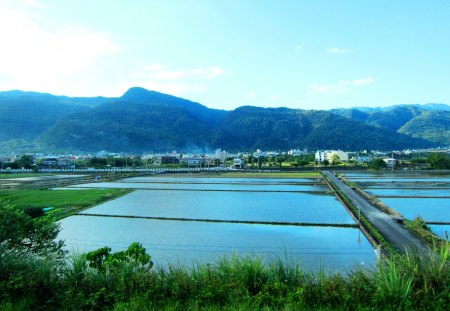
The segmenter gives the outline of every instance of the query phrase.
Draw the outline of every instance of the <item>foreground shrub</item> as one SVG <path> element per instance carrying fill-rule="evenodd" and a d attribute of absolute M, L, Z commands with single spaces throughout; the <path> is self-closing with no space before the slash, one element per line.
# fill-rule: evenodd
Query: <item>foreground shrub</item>
<path fill-rule="evenodd" d="M 235 309 L 252 310 L 365 310 L 381 309 L 392 310 L 413 309 L 430 310 L 445 310 L 450 303 L 450 272 L 448 247 L 425 254 L 413 253 L 395 256 L 380 262 L 378 268 L 371 271 L 357 270 L 345 274 L 313 273 L 303 271 L 297 263 L 280 260 L 267 263 L 258 258 L 240 257 L 223 258 L 214 264 L 196 264 L 191 269 L 175 266 L 153 268 L 151 258 L 140 244 L 134 242 L 126 251 L 112 253 L 108 247 L 84 254 L 75 255 L 64 261 L 40 257 L 30 253 L 16 252 L 0 247 L 0 308 L 12 310 L 43 309 L 104 310 L 152 310 L 156 309 L 175 310 L 197 309 L 214 310 L 231 310 Z"/>

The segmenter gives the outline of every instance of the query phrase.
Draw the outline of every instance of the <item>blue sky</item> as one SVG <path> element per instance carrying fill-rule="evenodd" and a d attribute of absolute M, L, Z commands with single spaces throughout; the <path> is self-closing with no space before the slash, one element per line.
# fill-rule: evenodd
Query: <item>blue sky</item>
<path fill-rule="evenodd" d="M 266 0 L 252 1 L 172 0 L 150 1 L 79 0 L 75 1 L 53 0 L 0 0 L 0 90 L 18 89 L 76 96 L 120 96 L 131 86 L 139 86 L 193 100 L 212 108 L 231 109 L 244 105 L 309 109 L 323 109 L 358 106 L 386 106 L 398 104 L 450 103 L 450 1 L 399 1 L 348 1 L 316 0 L 276 1 Z"/>

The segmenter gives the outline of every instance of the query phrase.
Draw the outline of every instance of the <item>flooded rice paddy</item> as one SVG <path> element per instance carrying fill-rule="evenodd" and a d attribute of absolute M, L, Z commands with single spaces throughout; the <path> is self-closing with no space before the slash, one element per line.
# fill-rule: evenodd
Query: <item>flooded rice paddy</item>
<path fill-rule="evenodd" d="M 141 242 L 151 255 L 156 264 L 179 264 L 190 267 L 195 262 L 212 262 L 223 256 L 257 256 L 267 260 L 299 261 L 306 269 L 316 271 L 322 268 L 333 271 L 348 271 L 358 265 L 373 267 L 376 261 L 375 251 L 343 206 L 320 179 L 223 178 L 159 176 L 155 177 L 130 178 L 118 181 L 76 185 L 69 188 L 130 188 L 135 190 L 127 195 L 86 210 L 77 215 L 62 220 L 60 238 L 65 240 L 68 250 L 88 251 L 104 246 L 109 246 L 115 251 L 124 249 L 134 241 Z"/>
<path fill-rule="evenodd" d="M 346 179 L 355 183 L 369 193 L 377 197 L 384 203 L 401 214 L 406 218 L 411 220 L 417 217 L 421 217 L 428 223 L 430 228 L 435 234 L 444 239 L 448 239 L 450 232 L 450 174 L 446 172 L 388 172 L 386 173 L 348 173 L 344 174 Z"/>

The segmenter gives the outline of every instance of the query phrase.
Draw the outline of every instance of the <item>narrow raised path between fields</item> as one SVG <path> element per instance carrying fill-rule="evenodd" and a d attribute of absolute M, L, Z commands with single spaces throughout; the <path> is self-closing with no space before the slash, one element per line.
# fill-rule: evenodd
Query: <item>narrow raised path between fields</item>
<path fill-rule="evenodd" d="M 360 210 L 361 214 L 365 216 L 368 220 L 392 246 L 402 253 L 408 251 L 417 250 L 421 252 L 426 252 L 427 248 L 423 243 L 423 242 L 416 237 L 402 226 L 399 222 L 375 207 L 359 194 L 328 171 L 323 171 L 324 176 L 336 186 L 336 190 L 340 190 L 350 201 L 354 206 Z"/>

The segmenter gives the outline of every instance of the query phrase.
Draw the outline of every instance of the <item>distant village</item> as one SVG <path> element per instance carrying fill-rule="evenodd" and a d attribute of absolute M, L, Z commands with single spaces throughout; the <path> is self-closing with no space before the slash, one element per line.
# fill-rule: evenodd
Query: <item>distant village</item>
<path fill-rule="evenodd" d="M 370 151 L 366 150 L 349 152 L 340 150 L 317 150 L 312 152 L 306 149 L 293 149 L 286 151 L 264 151 L 259 149 L 252 152 L 244 152 L 232 153 L 219 149 L 212 153 L 181 153 L 174 151 L 167 153 L 150 153 L 140 154 L 118 153 L 102 151 L 96 153 L 62 154 L 22 153 L 0 154 L 0 170 L 4 171 L 13 170 L 89 170 L 104 169 L 108 170 L 121 169 L 145 169 L 157 167 L 180 168 L 211 168 L 215 167 L 239 169 L 295 169 L 330 166 L 343 168 L 350 167 L 370 167 L 370 163 L 377 163 L 378 167 L 372 167 L 377 169 L 417 169 L 426 168 L 428 164 L 426 158 L 431 154 L 436 153 L 450 155 L 450 148 L 445 149 L 435 149 L 384 151 Z"/>

